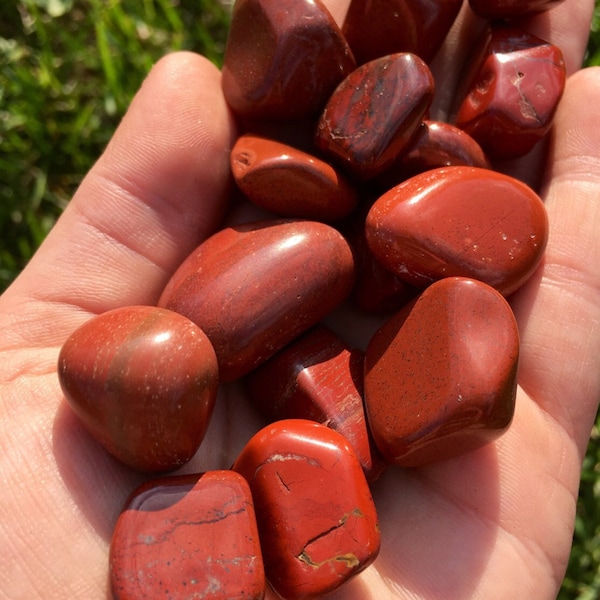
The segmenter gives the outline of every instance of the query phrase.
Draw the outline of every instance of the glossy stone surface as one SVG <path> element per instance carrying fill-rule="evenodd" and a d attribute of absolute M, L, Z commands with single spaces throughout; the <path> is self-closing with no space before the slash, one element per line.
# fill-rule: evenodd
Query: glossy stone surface
<path fill-rule="evenodd" d="M 309 331 L 282 350 L 248 376 L 245 387 L 253 404 L 269 422 L 297 418 L 313 420 L 324 424 L 342 434 L 356 452 L 368 480 L 376 480 L 385 466 L 378 451 L 372 446 L 365 418 L 363 399 L 363 381 L 364 353 L 350 347 L 325 326 L 319 325 Z"/>
<path fill-rule="evenodd" d="M 343 236 L 330 226 L 319 222 L 283 219 L 264 221 L 226 228 L 207 239 L 186 259 L 168 283 L 159 301 L 159 305 L 185 315 L 201 327 L 213 344 L 218 359 L 220 380 L 230 381 L 248 373 L 300 334 L 318 322 L 350 294 L 354 281 L 354 262 L 351 249 Z"/>
<path fill-rule="evenodd" d="M 112 538 L 110 550 L 110 582 L 114 600 L 190 600 L 194 598 L 210 598 L 216 600 L 259 600 L 264 597 L 266 584 L 253 502 L 247 482 L 237 473 L 230 471 L 212 471 L 198 475 L 176 476 L 148 482 L 137 489 L 131 496 L 119 517 Z"/>
<path fill-rule="evenodd" d="M 355 68 L 354 57 L 338 26 L 320 0 L 237 0 L 233 10 L 224 58 L 222 86 L 227 102 L 238 116 L 253 119 L 298 119 L 319 113 L 333 90 L 341 80 Z"/>
<path fill-rule="evenodd" d="M 468 278 L 447 278 L 433 284 L 423 292 L 413 305 L 399 312 L 374 335 L 367 348 L 365 366 L 365 397 L 371 431 L 380 450 L 388 460 L 402 466 L 413 467 L 453 457 L 482 446 L 497 438 L 510 424 L 514 410 L 519 344 L 517 325 L 509 305 L 501 295 L 485 284 Z"/>
<path fill-rule="evenodd" d="M 328 157 L 362 179 L 370 179 L 383 172 L 408 145 L 417 131 L 431 103 L 434 87 L 433 77 L 427 65 L 414 54 L 400 53 L 383 57 L 362 65 L 347 77 L 336 89 L 330 98 L 319 120 L 315 137 L 316 146 Z"/>
<path fill-rule="evenodd" d="M 382 264 L 415 287 L 422 288 L 439 279 L 450 276 L 466 276 L 481 280 L 507 295 L 519 288 L 532 274 L 540 262 L 547 242 L 548 221 L 544 205 L 538 195 L 522 182 L 509 176 L 486 169 L 456 166 L 429 171 L 416 176 L 393 188 L 378 199 L 371 208 L 366 220 L 366 238 L 372 252 Z"/>
<path fill-rule="evenodd" d="M 561 3 L 564 0 L 469 0 L 469 4 L 474 13 L 481 17 L 491 19 L 500 18 L 521 17 L 525 15 L 546 11 Z"/>
<path fill-rule="evenodd" d="M 192 458 L 204 437 L 215 403 L 218 381 L 217 359 L 213 347 L 204 333 L 191 321 L 173 312 L 150 306 L 133 306 L 116 309 L 94 317 L 73 332 L 63 345 L 58 358 L 58 377 L 67 401 L 87 429 L 106 449 L 123 462 L 140 471 L 159 472 L 177 468 Z"/>
<path fill-rule="evenodd" d="M 376 512 L 367 482 L 355 453 L 341 434 L 319 423 L 303 420 L 283 420 L 269 425 L 257 433 L 243 449 L 232 468 L 248 480 L 254 500 L 266 575 L 271 586 L 281 597 L 289 600 L 317 598 L 337 588 L 372 563 L 379 551 L 380 537 Z"/>
<path fill-rule="evenodd" d="M 257 205 L 282 216 L 329 221 L 335 221 L 347 216 L 355 209 L 358 201 L 358 193 L 346 178 L 329 164 L 311 155 L 279 142 L 247 133 L 238 139 L 231 152 L 231 169 L 237 185 L 249 199 Z"/>
<path fill-rule="evenodd" d="M 379 1 L 351 0 L 342 30 L 351 47 L 358 65 L 380 57 L 400 52 L 414 53 L 427 62 L 433 58 L 442 44 L 459 11 L 463 0 L 393 0 Z"/>
<path fill-rule="evenodd" d="M 454 118 L 455 125 L 470 134 L 481 146 L 490 158 L 506 159 L 519 157 L 530 151 L 546 134 L 551 126 L 557 106 L 564 89 L 566 74 L 562 53 L 558 47 L 517 28 L 501 26 L 493 26 L 489 37 L 485 39 L 479 52 L 474 51 L 472 65 L 466 69 L 469 74 L 463 84 L 467 90 Z"/>

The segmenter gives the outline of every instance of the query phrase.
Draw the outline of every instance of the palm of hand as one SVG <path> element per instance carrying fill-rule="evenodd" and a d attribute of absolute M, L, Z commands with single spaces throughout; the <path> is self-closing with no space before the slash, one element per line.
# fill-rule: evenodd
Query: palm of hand
<path fill-rule="evenodd" d="M 115 137 L 31 265 L 0 301 L 2 324 L 2 423 L 0 470 L 4 484 L 0 502 L 4 570 L 0 575 L 0 598 L 106 598 L 107 551 L 112 527 L 125 498 L 142 479 L 106 455 L 83 431 L 65 405 L 56 378 L 56 355 L 67 334 L 91 315 L 123 304 L 154 304 L 167 279 L 182 259 L 219 222 L 226 193 L 227 153 L 235 133 L 220 93 L 218 72 L 199 57 L 185 54 L 167 57 L 153 71 Z M 497 443 L 462 457 L 414 470 L 390 469 L 373 488 L 382 528 L 382 552 L 374 565 L 335 595 L 339 598 L 552 598 L 559 586 L 569 552 L 580 465 L 600 390 L 600 307 L 597 298 L 600 246 L 593 231 L 600 216 L 595 198 L 599 188 L 597 143 L 600 128 L 584 110 L 600 90 L 600 75 L 587 71 L 570 81 L 558 117 L 542 187 L 550 217 L 551 235 L 544 264 L 534 278 L 511 299 L 521 330 L 522 348 L 516 416 L 510 429 Z M 197 457 L 185 468 L 185 472 L 229 467 L 241 446 L 260 425 L 234 383 L 223 390 L 208 434 Z M 586 0 L 567 0 L 551 19 L 539 18 L 531 24 L 562 46 L 572 71 L 582 55 L 592 4 Z M 510 168 L 532 170 L 531 161 Z M 461 50 L 449 44 L 448 58 Z M 443 57 L 438 68 L 451 74 Z M 436 110 L 444 111 L 442 97 Z"/>

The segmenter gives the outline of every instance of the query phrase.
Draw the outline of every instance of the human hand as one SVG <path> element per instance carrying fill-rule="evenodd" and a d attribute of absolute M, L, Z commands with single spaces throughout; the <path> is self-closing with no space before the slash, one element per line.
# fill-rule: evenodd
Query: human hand
<path fill-rule="evenodd" d="M 108 550 L 112 528 L 127 496 L 143 478 L 108 456 L 86 433 L 65 404 L 56 375 L 57 352 L 69 333 L 93 315 L 124 304 L 155 304 L 170 275 L 193 248 L 219 225 L 228 203 L 228 153 L 237 132 L 221 95 L 218 71 L 203 58 L 186 53 L 167 56 L 153 69 L 108 147 L 29 266 L 0 299 L 0 322 L 2 326 L 0 471 L 4 485 L 0 500 L 1 553 L 0 598 L 107 598 Z M 537 173 L 550 218 L 550 237 L 544 262 L 532 280 L 511 299 L 519 323 L 522 347 L 515 419 L 507 433 L 491 446 L 455 459 L 412 470 L 390 468 L 373 488 L 382 528 L 382 551 L 374 564 L 332 597 L 348 599 L 427 598 L 554 598 L 562 579 L 570 547 L 580 467 L 600 393 L 600 306 L 597 289 L 600 284 L 597 197 L 600 190 L 600 125 L 588 110 L 600 93 L 600 70 L 588 69 L 571 77 L 556 117 L 547 163 L 537 152 L 505 168 L 524 177 Z M 207 435 L 197 456 L 183 470 L 187 472 L 229 467 L 245 442 L 262 424 L 232 384 L 223 389 Z M 570 74 L 576 70 L 583 54 L 593 4 L 591 0 L 566 0 L 561 6 L 530 21 L 532 32 L 562 47 Z M 442 91 L 452 89 L 453 67 L 474 30 L 471 22 L 461 36 L 452 37 L 434 66 L 439 93 L 434 109 L 443 116 L 449 100 Z M 343 13 L 344 2 L 329 2 L 337 16 Z"/>

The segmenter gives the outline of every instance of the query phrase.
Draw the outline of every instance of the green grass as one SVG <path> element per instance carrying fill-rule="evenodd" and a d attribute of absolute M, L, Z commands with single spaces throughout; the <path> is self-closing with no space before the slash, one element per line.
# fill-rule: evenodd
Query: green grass
<path fill-rule="evenodd" d="M 186 48 L 201 53 L 220 65 L 227 29 L 227 10 L 215 0 L 2 0 L 0 8 L 0 292 L 8 285 L 27 262 L 68 202 L 84 175 L 102 151 L 138 87 L 153 63 L 167 52 Z M 573 549 L 568 570 L 559 596 L 560 600 L 592 600 L 600 597 L 600 417 L 593 432 L 583 468 Z M 598 1 L 588 49 L 587 64 L 600 65 L 600 5 Z"/>

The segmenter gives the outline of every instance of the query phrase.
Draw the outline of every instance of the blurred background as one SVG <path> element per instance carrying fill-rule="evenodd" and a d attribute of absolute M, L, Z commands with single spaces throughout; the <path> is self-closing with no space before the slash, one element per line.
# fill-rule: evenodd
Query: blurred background
<path fill-rule="evenodd" d="M 220 66 L 226 39 L 231 0 L 2 0 L 0 8 L 0 293 L 4 290 L 29 260 L 68 202 L 82 179 L 102 151 L 136 91 L 153 63 L 167 52 L 185 49 L 203 54 Z M 600 418 L 596 418 L 583 468 L 573 549 L 559 600 L 600 600 Z M 585 65 L 600 65 L 600 0 L 597 0 Z"/>

